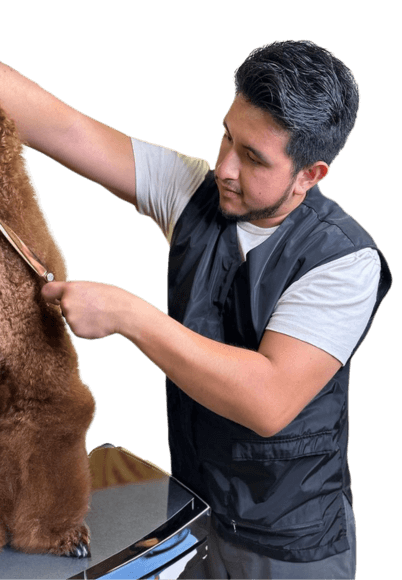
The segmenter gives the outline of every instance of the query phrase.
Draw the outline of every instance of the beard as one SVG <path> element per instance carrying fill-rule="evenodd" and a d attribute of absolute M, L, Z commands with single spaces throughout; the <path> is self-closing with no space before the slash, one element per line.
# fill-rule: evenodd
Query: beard
<path fill-rule="evenodd" d="M 247 222 L 264 219 L 275 217 L 282 206 L 288 199 L 290 194 L 292 193 L 293 187 L 295 180 L 292 180 L 286 188 L 278 200 L 273 204 L 241 214 L 232 213 L 225 211 L 219 204 L 219 209 L 222 215 L 228 220 L 236 222 Z M 237 189 L 235 191 L 240 197 L 243 193 Z"/>

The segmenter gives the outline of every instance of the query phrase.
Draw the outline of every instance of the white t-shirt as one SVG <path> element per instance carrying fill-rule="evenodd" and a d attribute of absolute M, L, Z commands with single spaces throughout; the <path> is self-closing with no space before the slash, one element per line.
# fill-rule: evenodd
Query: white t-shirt
<path fill-rule="evenodd" d="M 267 329 L 291 336 L 311 344 L 327 352 L 345 364 L 366 327 L 375 303 L 381 268 L 378 254 L 374 249 L 366 248 L 315 268 L 291 285 L 281 296 L 267 325 Z M 133 139 L 133 147 L 136 165 L 136 185 L 138 210 L 154 219 L 169 241 L 176 223 L 187 203 L 204 179 L 210 167 L 206 161 L 186 156 L 162 147 Z M 246 261 L 248 251 L 265 241 L 279 226 L 271 228 L 261 228 L 247 222 L 239 222 L 237 226 L 239 247 L 242 257 Z"/>

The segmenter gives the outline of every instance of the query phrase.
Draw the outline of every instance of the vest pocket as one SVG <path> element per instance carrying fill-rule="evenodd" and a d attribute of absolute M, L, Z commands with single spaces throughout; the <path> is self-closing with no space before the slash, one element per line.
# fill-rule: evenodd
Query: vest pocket
<path fill-rule="evenodd" d="M 331 431 L 324 431 L 310 436 L 251 440 L 232 440 L 232 454 L 229 501 L 230 520 L 234 531 L 248 530 L 255 533 L 262 532 L 276 544 L 291 538 L 312 537 L 325 527 L 324 517 L 327 501 L 333 493 L 338 494 L 342 486 L 342 472 L 339 452 Z"/>
<path fill-rule="evenodd" d="M 315 533 L 321 531 L 324 527 L 324 523 L 322 520 L 312 521 L 305 524 L 295 525 L 287 527 L 269 526 L 257 525 L 250 522 L 239 522 L 235 520 L 231 520 L 231 524 L 235 533 L 239 530 L 246 530 L 265 533 L 270 531 L 278 537 L 279 536 L 283 537 L 286 536 L 292 537 L 299 534 L 300 532 L 307 533 Z"/>

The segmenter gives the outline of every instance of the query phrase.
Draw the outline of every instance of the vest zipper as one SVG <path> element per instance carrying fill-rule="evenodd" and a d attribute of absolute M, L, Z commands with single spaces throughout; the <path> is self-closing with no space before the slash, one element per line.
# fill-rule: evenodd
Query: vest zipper
<path fill-rule="evenodd" d="M 231 520 L 232 525 L 235 533 L 237 533 L 237 525 L 235 520 Z"/>

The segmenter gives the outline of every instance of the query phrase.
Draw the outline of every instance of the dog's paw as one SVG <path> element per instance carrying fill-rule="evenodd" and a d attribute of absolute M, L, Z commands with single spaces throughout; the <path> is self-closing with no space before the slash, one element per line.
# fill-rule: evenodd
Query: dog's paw
<path fill-rule="evenodd" d="M 88 527 L 85 524 L 77 528 L 72 530 L 61 539 L 56 547 L 51 552 L 55 554 L 67 557 L 82 558 L 86 558 L 91 556 L 89 544 L 90 544 L 90 536 Z"/>
<path fill-rule="evenodd" d="M 91 554 L 89 546 L 83 543 L 80 543 L 80 544 L 74 547 L 69 553 L 65 554 L 63 555 L 67 557 L 84 558 L 91 557 Z"/>
<path fill-rule="evenodd" d="M 29 553 L 48 553 L 53 555 L 80 558 L 86 558 L 91 556 L 89 545 L 90 543 L 90 535 L 88 527 L 84 524 L 75 527 L 63 533 L 56 533 L 40 534 L 38 528 L 29 530 L 25 527 L 21 534 L 14 530 L 11 546 L 17 550 Z"/>

